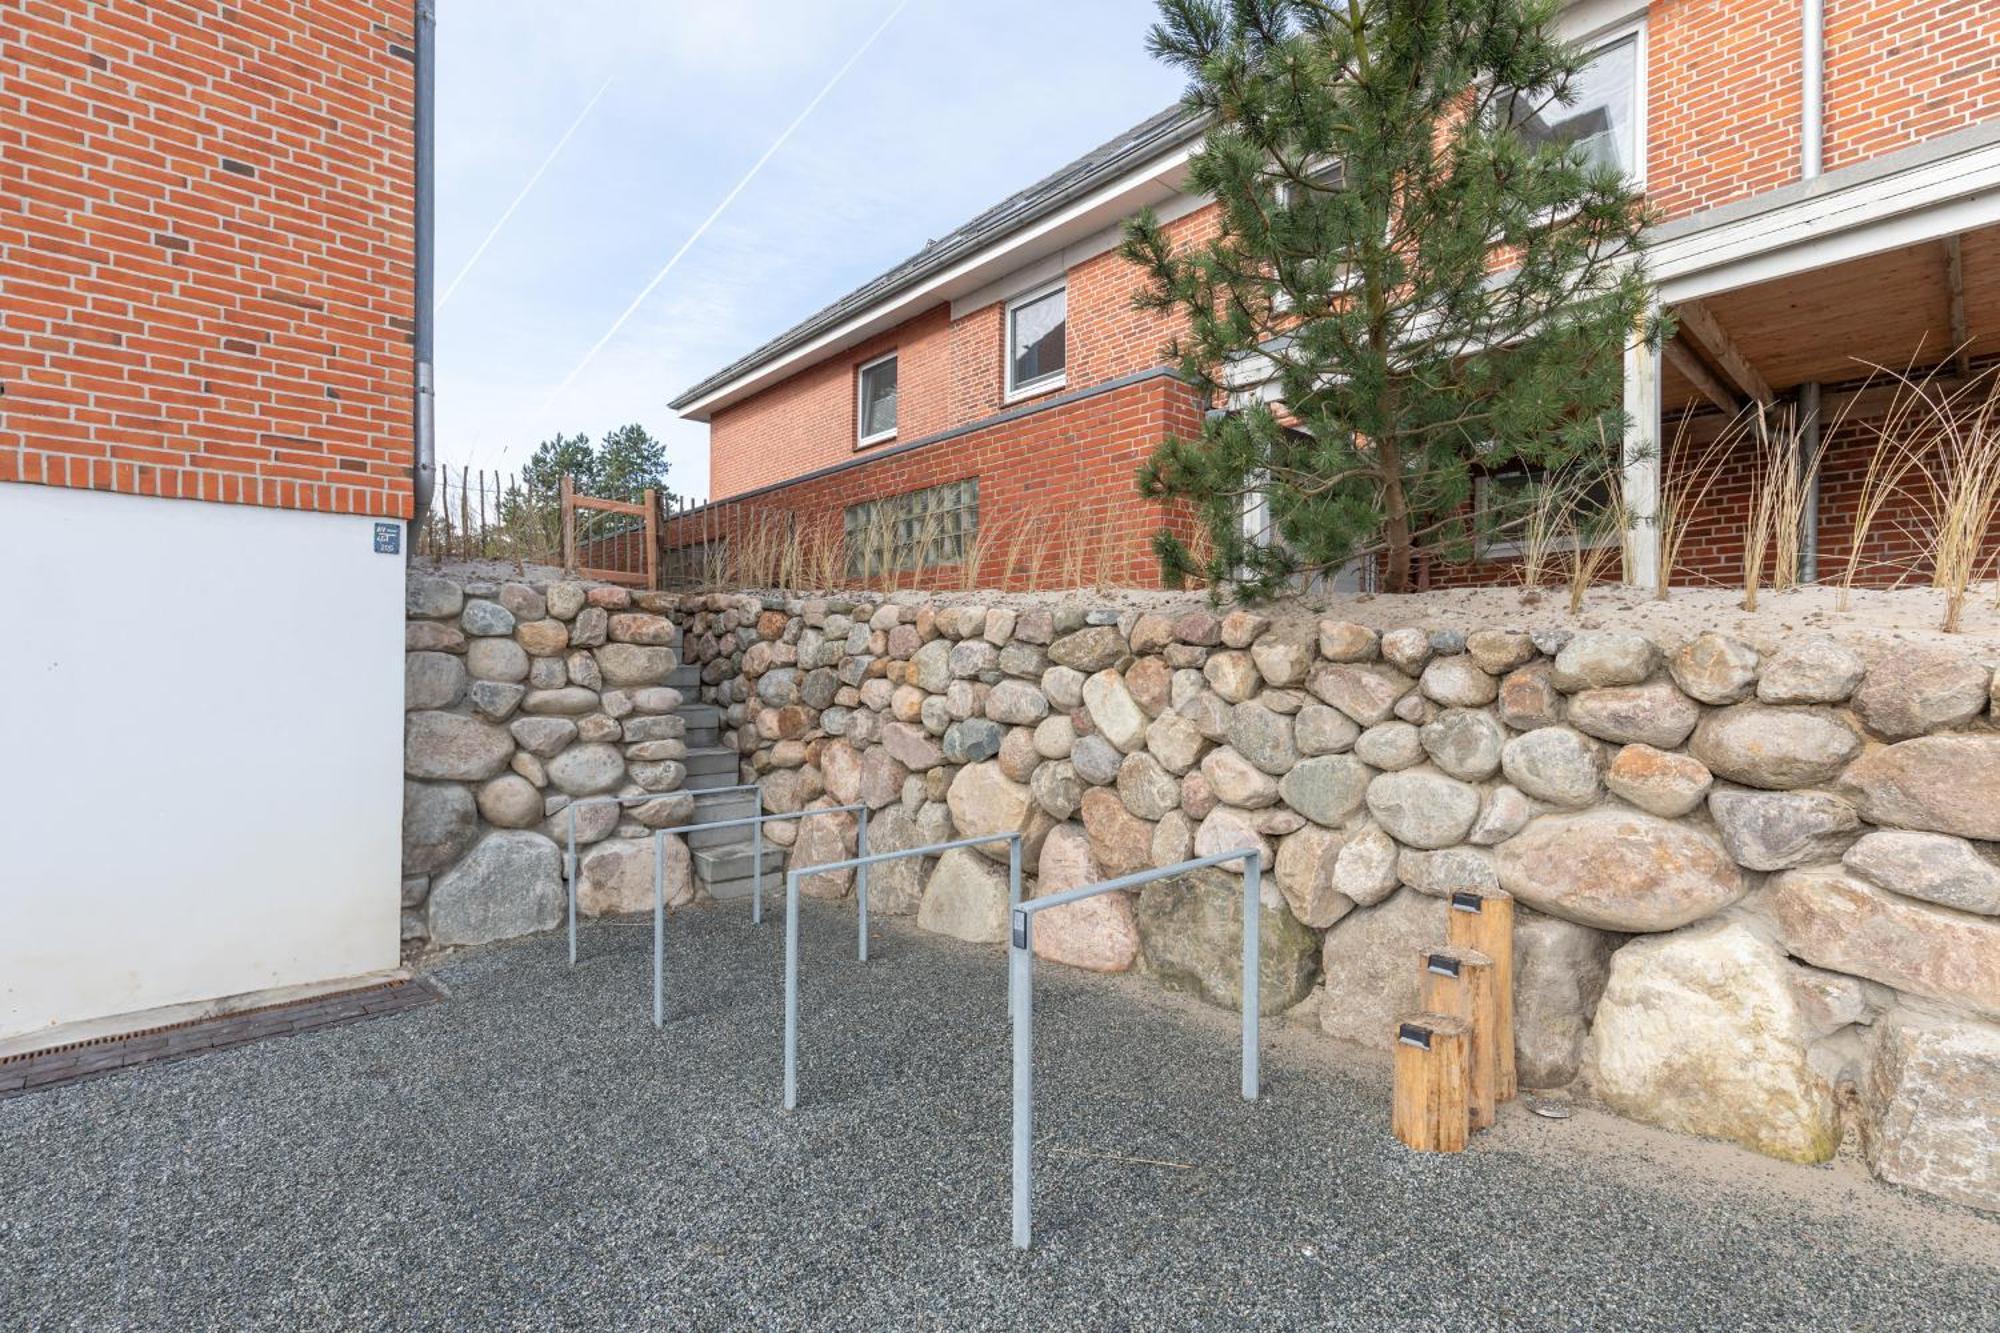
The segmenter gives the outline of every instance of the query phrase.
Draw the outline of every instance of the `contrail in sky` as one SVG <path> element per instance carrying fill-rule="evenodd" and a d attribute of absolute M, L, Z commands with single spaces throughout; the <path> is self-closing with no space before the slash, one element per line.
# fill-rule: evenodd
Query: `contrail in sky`
<path fill-rule="evenodd" d="M 674 253 L 568 375 L 543 402 L 538 412 L 546 413 L 618 332 L 632 315 L 753 179 L 909 4 L 911 0 L 901 0 L 832 76 Z"/>
<path fill-rule="evenodd" d="M 518 208 L 534 189 L 536 185 L 586 119 L 611 85 L 613 79 L 607 78 L 558 140 L 453 279 L 437 302 L 437 308 L 441 310 Z"/>

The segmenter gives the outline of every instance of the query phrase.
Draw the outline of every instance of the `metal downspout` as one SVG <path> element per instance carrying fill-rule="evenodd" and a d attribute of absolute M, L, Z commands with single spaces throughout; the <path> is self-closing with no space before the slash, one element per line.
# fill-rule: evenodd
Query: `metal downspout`
<path fill-rule="evenodd" d="M 435 439 L 433 334 L 435 170 L 434 157 L 435 0 L 416 0 L 415 119 L 415 247 L 414 376 L 415 384 L 412 530 L 423 523 L 432 502 L 435 479 Z"/>
<path fill-rule="evenodd" d="M 1801 179 L 1809 181 L 1822 175 L 1824 139 L 1824 0 L 1803 0 L 1802 43 Z M 1800 579 L 1807 583 L 1818 581 L 1818 535 L 1821 485 L 1818 467 L 1812 466 L 1819 454 L 1821 390 L 1817 382 L 1799 386 L 1798 468 L 1811 470 L 1805 490 L 1801 540 Z"/>

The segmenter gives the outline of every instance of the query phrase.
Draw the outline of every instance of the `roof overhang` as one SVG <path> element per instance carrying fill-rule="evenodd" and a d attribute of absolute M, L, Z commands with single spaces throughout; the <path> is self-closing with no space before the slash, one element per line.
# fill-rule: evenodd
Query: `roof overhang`
<path fill-rule="evenodd" d="M 1185 198 L 1183 189 L 1190 160 L 1200 147 L 1199 138 L 1148 159 L 1041 218 L 974 251 L 936 273 L 861 310 L 800 345 L 672 404 L 684 419 L 706 422 L 720 411 L 808 367 L 944 303 L 974 293 L 1048 257 L 1103 237 L 1144 207 L 1159 209 Z"/>

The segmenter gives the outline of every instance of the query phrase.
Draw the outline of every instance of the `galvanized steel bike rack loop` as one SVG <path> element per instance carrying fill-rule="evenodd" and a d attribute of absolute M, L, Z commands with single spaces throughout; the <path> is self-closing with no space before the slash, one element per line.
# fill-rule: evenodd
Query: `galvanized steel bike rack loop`
<path fill-rule="evenodd" d="M 1030 1247 L 1032 1216 L 1033 1061 L 1032 920 L 1035 914 L 1109 892 L 1131 889 L 1151 882 L 1238 860 L 1244 860 L 1244 921 L 1242 951 L 1242 1009 L 1241 1096 L 1251 1102 L 1259 1096 L 1259 1013 L 1261 850 L 1242 849 L 1084 886 L 1013 906 L 1009 955 L 1013 1082 L 1012 1234 L 1015 1248 Z"/>
<path fill-rule="evenodd" d="M 663 1026 L 664 929 L 665 899 L 663 838 L 669 834 L 683 836 L 697 831 L 753 825 L 753 925 L 761 922 L 762 829 L 766 823 L 844 813 L 857 813 L 857 851 L 867 855 L 867 825 L 869 810 L 865 803 L 733 818 L 658 830 L 654 834 L 654 1024 L 656 1028 Z M 866 938 L 864 925 L 861 960 L 866 962 Z M 816 872 L 821 867 L 809 867 Z"/>
<path fill-rule="evenodd" d="M 802 876 L 835 872 L 851 868 L 856 870 L 859 919 L 859 961 L 867 962 L 868 919 L 867 914 L 868 866 L 914 856 L 937 855 L 950 850 L 1007 842 L 1009 855 L 1009 910 L 1017 910 L 1021 902 L 1022 835 L 1017 831 L 999 834 L 959 839 L 917 848 L 858 856 L 852 859 L 787 870 L 785 975 L 784 1068 L 783 1106 L 787 1111 L 795 1109 L 797 1080 L 799 883 Z"/>
<path fill-rule="evenodd" d="M 673 796 L 673 791 L 629 796 L 607 796 L 589 797 L 573 801 L 567 807 L 567 847 L 564 862 L 564 873 L 567 890 L 567 921 L 569 964 L 574 967 L 577 956 L 577 885 L 576 812 L 580 807 L 598 804 L 641 804 Z M 763 813 L 761 786 L 753 783 L 700 790 L 696 795 L 752 791 L 756 793 L 756 808 L 759 815 Z M 656 839 L 656 877 L 659 847 Z"/>

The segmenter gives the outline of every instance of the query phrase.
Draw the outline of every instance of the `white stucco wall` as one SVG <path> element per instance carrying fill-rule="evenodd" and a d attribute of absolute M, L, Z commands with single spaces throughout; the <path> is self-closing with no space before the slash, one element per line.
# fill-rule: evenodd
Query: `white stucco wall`
<path fill-rule="evenodd" d="M 351 976 L 396 966 L 399 944 L 403 558 L 374 552 L 372 519 L 0 484 L 0 565 L 13 598 L 0 656 L 0 1041 L 75 1021 Z"/>

